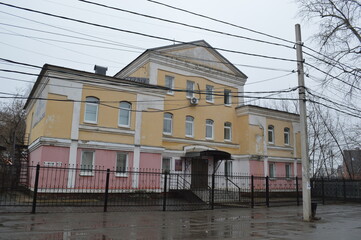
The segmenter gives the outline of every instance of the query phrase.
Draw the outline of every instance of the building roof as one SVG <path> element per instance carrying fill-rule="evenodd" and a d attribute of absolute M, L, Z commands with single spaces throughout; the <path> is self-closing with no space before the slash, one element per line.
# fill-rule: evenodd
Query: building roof
<path fill-rule="evenodd" d="M 46 64 L 45 64 L 42 69 L 38 76 L 36 81 L 32 89 L 24 106 L 24 109 L 26 109 L 30 102 L 33 98 L 35 94 L 35 93 L 39 86 L 41 81 L 46 74 L 46 73 L 50 71 L 57 74 L 70 74 L 75 78 L 69 78 L 65 80 L 80 80 L 80 78 L 92 78 L 95 80 L 106 80 L 110 82 L 116 83 L 120 83 L 133 84 L 139 86 L 145 86 L 149 87 L 150 86 L 159 89 L 167 90 L 167 88 L 146 83 L 135 82 L 124 79 L 112 77 L 113 76 L 108 76 L 80 70 L 64 67 L 54 65 Z"/>
<path fill-rule="evenodd" d="M 214 48 L 204 40 L 195 41 L 177 44 L 162 46 L 163 47 L 150 48 L 145 51 L 130 63 L 117 73 L 114 76 L 116 77 L 129 68 L 137 61 L 143 57 L 147 54 L 152 53 L 156 53 L 164 57 L 169 57 L 186 62 L 197 62 L 197 64 L 205 66 L 209 65 L 211 63 L 215 63 L 223 65 L 227 67 L 232 73 L 232 74 L 241 78 L 245 79 L 248 77 L 229 61 Z M 209 53 L 209 54 L 213 56 L 213 60 L 211 59 L 203 59 L 195 57 L 184 55 L 186 49 L 196 48 L 199 47 L 206 49 Z"/>

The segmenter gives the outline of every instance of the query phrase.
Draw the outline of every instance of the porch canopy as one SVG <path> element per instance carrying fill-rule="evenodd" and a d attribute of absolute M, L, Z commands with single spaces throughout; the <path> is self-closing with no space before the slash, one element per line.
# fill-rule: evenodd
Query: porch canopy
<path fill-rule="evenodd" d="M 213 157 L 213 159 L 215 162 L 221 160 L 233 160 L 230 153 L 224 151 L 214 150 L 205 150 L 205 151 L 187 152 L 186 151 L 185 157 L 188 158 L 196 158 L 205 156 L 209 157 Z"/>

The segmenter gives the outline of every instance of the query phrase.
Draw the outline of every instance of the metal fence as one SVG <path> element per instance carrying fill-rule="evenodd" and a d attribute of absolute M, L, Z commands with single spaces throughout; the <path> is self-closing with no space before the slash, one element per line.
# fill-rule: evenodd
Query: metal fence
<path fill-rule="evenodd" d="M 312 191 L 312 200 L 321 202 L 324 204 L 328 201 L 334 201 L 357 202 L 361 202 L 361 180 L 339 179 L 333 179 L 322 178 L 318 179 L 311 179 Z"/>
<path fill-rule="evenodd" d="M 0 203 L 1 211 L 47 212 L 52 211 L 105 211 L 184 210 L 210 209 L 226 207 L 243 207 L 289 205 L 299 205 L 301 194 L 301 181 L 297 178 L 274 178 L 255 176 L 217 174 L 195 174 L 180 172 L 165 172 L 158 169 L 129 169 L 125 170 L 115 169 L 106 169 L 99 167 L 39 166 L 26 166 L 26 170 L 29 181 L 25 184 L 18 181 L 13 173 L 18 169 L 11 165 L 0 165 Z"/>

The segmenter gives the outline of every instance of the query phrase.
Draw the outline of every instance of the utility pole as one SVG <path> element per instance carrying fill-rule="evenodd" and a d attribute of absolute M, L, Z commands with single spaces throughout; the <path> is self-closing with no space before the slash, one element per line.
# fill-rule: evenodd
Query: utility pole
<path fill-rule="evenodd" d="M 304 221 L 311 221 L 311 198 L 310 175 L 310 166 L 308 154 L 307 123 L 306 102 L 304 77 L 304 73 L 302 48 L 301 31 L 300 24 L 295 24 L 296 38 L 296 42 L 297 64 L 298 74 L 299 96 L 300 120 L 301 142 L 302 171 L 302 187 L 303 209 L 303 217 Z"/>

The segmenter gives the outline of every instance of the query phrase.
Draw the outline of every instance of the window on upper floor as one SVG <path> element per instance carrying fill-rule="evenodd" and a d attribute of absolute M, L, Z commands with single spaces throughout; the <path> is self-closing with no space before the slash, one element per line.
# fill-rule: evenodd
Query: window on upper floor
<path fill-rule="evenodd" d="M 193 137 L 194 135 L 194 118 L 191 116 L 186 116 L 186 137 Z"/>
<path fill-rule="evenodd" d="M 233 140 L 232 139 L 232 124 L 229 122 L 225 122 L 224 125 L 224 140 L 229 141 Z"/>
<path fill-rule="evenodd" d="M 131 103 L 122 101 L 124 102 L 120 102 L 119 109 L 119 114 L 118 125 L 122 127 L 130 127 L 131 109 L 132 106 Z"/>
<path fill-rule="evenodd" d="M 207 119 L 206 122 L 206 139 L 212 139 L 214 138 L 213 134 L 214 136 L 214 121 L 210 119 Z"/>
<path fill-rule="evenodd" d="M 290 145 L 290 129 L 288 128 L 284 128 L 284 144 L 286 145 Z"/>
<path fill-rule="evenodd" d="M 224 103 L 226 106 L 230 106 L 232 104 L 231 91 L 232 90 L 229 90 L 225 89 L 224 92 Z"/>
<path fill-rule="evenodd" d="M 98 113 L 99 99 L 94 97 L 86 97 L 85 111 L 84 118 L 84 122 L 91 123 L 97 123 L 98 117 Z"/>
<path fill-rule="evenodd" d="M 214 101 L 213 93 L 214 89 L 214 87 L 210 85 L 206 85 L 206 101 L 209 102 L 213 103 Z"/>
<path fill-rule="evenodd" d="M 173 115 L 170 113 L 164 113 L 163 128 L 163 133 L 169 135 L 173 134 L 172 133 L 172 128 L 173 122 L 172 124 L 173 119 Z"/>
<path fill-rule="evenodd" d="M 80 175 L 90 176 L 94 175 L 93 171 L 94 167 L 94 155 L 95 155 L 94 151 L 82 151 L 81 160 L 81 168 Z"/>
<path fill-rule="evenodd" d="M 173 88 L 174 90 L 174 77 L 170 76 L 166 75 L 168 76 L 165 76 L 165 87 L 169 88 L 169 91 L 168 89 L 167 94 L 173 95 L 174 93 Z"/>
<path fill-rule="evenodd" d="M 187 80 L 186 90 L 186 94 L 187 98 L 191 98 L 194 97 L 194 87 L 195 83 L 193 81 Z"/>
<path fill-rule="evenodd" d="M 268 128 L 268 143 L 272 143 L 272 144 L 275 142 L 274 139 L 275 141 L 274 137 L 275 139 L 274 134 L 274 127 L 273 125 L 269 125 Z"/>
<path fill-rule="evenodd" d="M 116 156 L 116 176 L 125 176 L 127 175 L 128 161 L 128 154 L 123 152 L 118 152 Z"/>
<path fill-rule="evenodd" d="M 271 178 L 275 178 L 276 176 L 276 168 L 274 163 L 269 163 L 269 177 Z"/>

